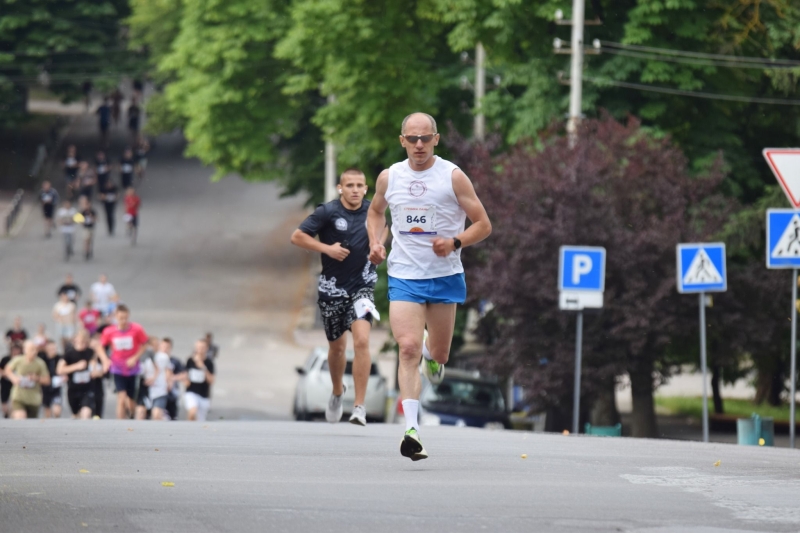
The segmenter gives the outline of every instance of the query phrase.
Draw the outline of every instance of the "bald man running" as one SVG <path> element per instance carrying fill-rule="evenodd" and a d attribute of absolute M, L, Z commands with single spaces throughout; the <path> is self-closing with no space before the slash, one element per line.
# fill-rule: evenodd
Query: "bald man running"
<path fill-rule="evenodd" d="M 390 325 L 400 350 L 398 377 L 406 423 L 406 430 L 400 445 L 401 454 L 415 461 L 429 457 L 419 438 L 418 414 L 421 383 L 418 367 L 422 355 L 424 373 L 433 384 L 440 383 L 444 376 L 444 366 L 448 360 L 455 322 L 456 306 L 467 299 L 464 271 L 460 258 L 461 249 L 484 240 L 491 232 L 491 222 L 468 177 L 454 164 L 434 155 L 434 149 L 440 139 L 434 118 L 424 113 L 414 113 L 405 118 L 401 127 L 400 141 L 409 158 L 393 165 L 379 175 L 367 219 L 370 242 L 370 261 L 378 265 L 387 257 L 380 237 L 385 224 L 385 212 L 388 206 L 392 216 L 392 250 L 388 258 Z M 465 231 L 465 220 L 468 216 L 472 224 Z"/>

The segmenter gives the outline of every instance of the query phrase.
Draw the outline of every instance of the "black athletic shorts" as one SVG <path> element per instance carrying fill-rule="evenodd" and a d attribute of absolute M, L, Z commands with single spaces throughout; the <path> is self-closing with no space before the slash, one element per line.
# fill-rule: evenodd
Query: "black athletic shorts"
<path fill-rule="evenodd" d="M 341 337 L 346 331 L 350 330 L 353 322 L 360 319 L 355 314 L 354 302 L 365 297 L 374 303 L 374 291 L 372 287 L 365 287 L 357 292 L 352 296 L 340 298 L 321 300 L 317 301 L 321 314 L 323 324 L 328 341 L 335 341 Z M 359 320 L 367 320 L 372 325 L 372 314 L 368 314 Z"/>
<path fill-rule="evenodd" d="M 132 399 L 136 398 L 138 376 L 134 375 L 130 376 L 125 376 L 117 374 L 112 374 L 114 379 L 115 389 L 117 393 L 122 391 L 126 392 L 127 396 Z"/>
<path fill-rule="evenodd" d="M 9 400 L 12 388 L 12 384 L 5 379 L 0 382 L 0 403 L 6 404 Z"/>
<path fill-rule="evenodd" d="M 74 415 L 78 415 L 81 409 L 85 407 L 89 407 L 93 413 L 96 409 L 96 404 L 94 391 L 90 389 L 85 391 L 80 391 L 74 394 L 72 391 L 68 391 L 68 402 L 71 410 Z"/>
<path fill-rule="evenodd" d="M 54 205 L 51 203 L 47 204 L 43 204 L 43 213 L 45 218 L 48 219 L 52 219 L 54 215 Z"/>
<path fill-rule="evenodd" d="M 53 405 L 62 405 L 61 387 L 54 388 L 46 386 L 42 388 L 43 397 L 42 406 L 48 408 L 49 408 Z"/>
<path fill-rule="evenodd" d="M 136 404 L 139 406 L 144 406 L 149 410 L 152 406 L 149 396 L 149 388 L 142 382 L 140 382 L 138 392 Z"/>

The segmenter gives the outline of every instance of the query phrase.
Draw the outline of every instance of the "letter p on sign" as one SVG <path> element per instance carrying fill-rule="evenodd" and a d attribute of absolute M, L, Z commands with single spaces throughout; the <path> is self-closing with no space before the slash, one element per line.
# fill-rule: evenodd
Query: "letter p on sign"
<path fill-rule="evenodd" d="M 591 272 L 593 265 L 590 255 L 580 254 L 573 255 L 572 274 L 572 283 L 576 285 L 580 284 L 580 277 Z"/>

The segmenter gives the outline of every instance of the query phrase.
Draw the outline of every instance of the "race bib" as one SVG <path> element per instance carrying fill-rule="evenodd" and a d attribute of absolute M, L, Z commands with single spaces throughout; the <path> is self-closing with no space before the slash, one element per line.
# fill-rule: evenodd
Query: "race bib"
<path fill-rule="evenodd" d="M 90 382 L 91 378 L 91 374 L 90 370 L 86 370 L 73 373 L 73 382 L 76 384 L 85 384 Z"/>
<path fill-rule="evenodd" d="M 195 383 L 204 383 L 206 380 L 205 370 L 193 368 L 188 370 L 188 375 L 190 382 Z"/>
<path fill-rule="evenodd" d="M 401 206 L 398 221 L 400 235 L 416 235 L 420 236 L 427 235 L 437 235 L 435 222 L 436 206 Z"/>
<path fill-rule="evenodd" d="M 103 164 L 99 164 L 97 167 L 97 173 L 101 175 L 107 174 L 108 173 L 108 169 L 107 165 Z"/>
<path fill-rule="evenodd" d="M 51 387 L 56 388 L 60 387 L 63 383 L 63 377 L 61 376 L 53 376 L 51 379 Z"/>
<path fill-rule="evenodd" d="M 133 166 L 129 164 L 123 164 L 121 167 L 122 174 L 123 173 L 132 173 L 133 171 Z"/>
<path fill-rule="evenodd" d="M 90 324 L 95 323 L 96 319 L 96 317 L 92 314 L 86 314 L 84 318 L 84 322 Z"/>
<path fill-rule="evenodd" d="M 106 194 L 105 197 L 105 201 L 110 203 L 116 201 L 116 195 L 114 194 Z"/>
<path fill-rule="evenodd" d="M 21 388 L 29 389 L 31 388 L 35 388 L 37 384 L 32 380 L 25 376 L 20 377 L 19 386 Z"/>
<path fill-rule="evenodd" d="M 133 349 L 133 338 L 129 336 L 123 337 L 117 337 L 113 339 L 113 345 L 115 350 L 120 351 L 125 350 L 129 350 Z"/>

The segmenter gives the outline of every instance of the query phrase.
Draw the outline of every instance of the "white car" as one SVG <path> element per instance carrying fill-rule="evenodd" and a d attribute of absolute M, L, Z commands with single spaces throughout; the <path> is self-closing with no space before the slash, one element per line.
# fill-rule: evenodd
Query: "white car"
<path fill-rule="evenodd" d="M 297 420 L 310 420 L 316 417 L 323 417 L 332 391 L 332 387 L 327 358 L 327 348 L 316 347 L 312 352 L 304 365 L 296 368 L 299 378 L 295 394 L 293 413 Z M 370 421 L 384 422 L 388 390 L 385 378 L 380 375 L 376 364 L 372 361 L 365 400 L 367 417 Z M 343 400 L 343 412 L 348 417 L 353 408 L 355 395 L 352 372 L 353 350 L 346 350 L 346 357 L 347 361 L 343 381 L 347 388 Z"/>

